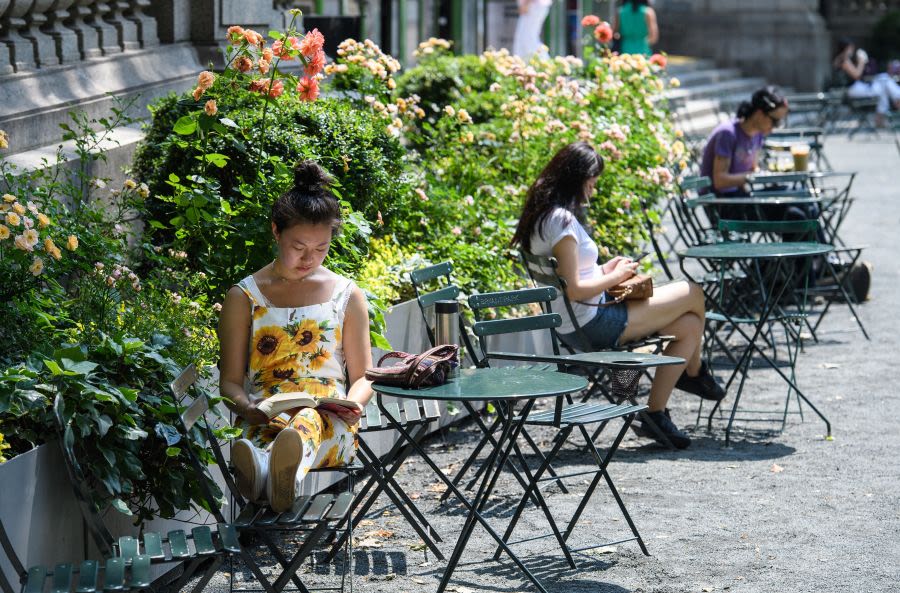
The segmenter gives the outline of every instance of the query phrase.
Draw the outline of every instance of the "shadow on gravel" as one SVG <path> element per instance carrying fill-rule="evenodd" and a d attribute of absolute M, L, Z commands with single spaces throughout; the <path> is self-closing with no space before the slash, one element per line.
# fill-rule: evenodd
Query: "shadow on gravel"
<path fill-rule="evenodd" d="M 721 439 L 711 436 L 692 434 L 692 445 L 686 449 L 673 451 L 654 443 L 648 443 L 639 447 L 620 448 L 612 462 L 642 463 L 650 460 L 663 459 L 682 459 L 700 461 L 755 461 L 777 459 L 793 455 L 797 451 L 794 447 L 764 439 L 772 439 L 777 433 L 770 431 L 749 431 L 732 435 L 731 446 L 727 448 L 724 445 L 724 434 Z"/>
<path fill-rule="evenodd" d="M 630 590 L 615 584 L 602 582 L 595 579 L 570 579 L 565 577 L 586 573 L 595 574 L 599 571 L 605 571 L 615 566 L 616 562 L 581 556 L 577 559 L 578 568 L 572 569 L 559 555 L 534 555 L 523 559 L 526 566 L 541 582 L 549 593 L 630 593 Z M 517 567 L 506 559 L 502 564 L 490 563 L 471 569 L 473 573 L 501 579 L 506 582 L 505 586 L 492 587 L 481 583 L 470 586 L 476 590 L 509 591 L 522 589 L 533 590 L 532 586 Z M 509 587 L 512 582 L 522 582 L 520 587 Z"/>

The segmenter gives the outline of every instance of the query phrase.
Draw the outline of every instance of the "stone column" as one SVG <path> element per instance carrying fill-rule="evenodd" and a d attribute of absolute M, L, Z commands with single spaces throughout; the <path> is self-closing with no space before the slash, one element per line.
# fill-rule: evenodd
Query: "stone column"
<path fill-rule="evenodd" d="M 6 30 L 2 20 L 2 18 L 10 4 L 10 0 L 0 0 L 0 75 L 13 73 L 15 70 L 12 65 L 10 52 L 8 47 L 2 40 L 5 35 Z"/>
<path fill-rule="evenodd" d="M 117 33 L 117 37 L 118 45 L 125 51 L 140 49 L 140 44 L 138 36 L 137 24 L 133 21 L 125 17 L 124 12 L 131 8 L 130 3 L 123 0 L 118 0 L 108 3 L 110 10 L 104 19 L 107 23 L 114 27 Z"/>
<path fill-rule="evenodd" d="M 48 11 L 48 21 L 43 30 L 52 37 L 55 43 L 56 53 L 62 63 L 74 63 L 80 60 L 78 37 L 74 30 L 67 27 L 62 23 L 68 18 L 68 9 L 74 4 L 75 0 L 55 0 Z"/>
<path fill-rule="evenodd" d="M 31 70 L 37 67 L 35 56 L 34 47 L 31 40 L 23 35 L 28 26 L 25 17 L 33 4 L 33 0 L 8 0 L 8 5 L 0 20 L 0 41 L 7 49 L 10 55 L 12 65 L 16 72 Z"/>
<path fill-rule="evenodd" d="M 151 0 L 128 0 L 129 9 L 126 13 L 126 17 L 136 24 L 138 33 L 138 37 L 143 48 L 157 47 L 160 43 L 157 29 L 157 23 L 154 18 L 144 13 L 144 10 L 152 5 Z"/>
<path fill-rule="evenodd" d="M 106 17 L 111 11 L 110 3 L 103 0 L 91 0 L 89 3 L 90 13 L 87 23 L 96 30 L 103 55 L 110 55 L 122 52 L 122 47 L 119 45 L 118 32 L 115 27 L 106 21 Z"/>
<path fill-rule="evenodd" d="M 82 59 L 87 59 L 99 57 L 103 54 L 100 48 L 100 40 L 98 32 L 85 21 L 91 14 L 90 6 L 95 0 L 75 0 L 75 4 L 69 10 L 69 19 L 65 22 L 75 33 L 77 37 L 79 49 Z"/>
<path fill-rule="evenodd" d="M 56 0 L 36 0 L 26 17 L 27 28 L 22 35 L 31 40 L 34 45 L 35 60 L 40 67 L 59 65 L 60 60 L 56 52 L 56 45 L 53 38 L 39 29 L 48 22 L 47 14 Z"/>

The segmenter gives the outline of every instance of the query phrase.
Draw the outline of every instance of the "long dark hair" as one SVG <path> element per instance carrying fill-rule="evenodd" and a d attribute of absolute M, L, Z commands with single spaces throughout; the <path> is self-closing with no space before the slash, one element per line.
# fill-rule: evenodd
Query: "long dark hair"
<path fill-rule="evenodd" d="M 855 42 L 851 38 L 847 37 L 841 37 L 837 42 L 836 51 L 833 56 L 833 60 L 839 56 L 850 46 L 856 46 Z M 850 58 L 855 60 L 855 55 Z"/>
<path fill-rule="evenodd" d="M 749 102 L 745 101 L 738 106 L 736 115 L 740 119 L 745 119 L 749 117 L 757 111 L 761 111 L 767 114 L 787 104 L 786 100 L 778 91 L 775 87 L 768 86 L 760 89 L 753 93 L 751 100 Z"/>
<path fill-rule="evenodd" d="M 308 160 L 296 164 L 294 171 L 294 185 L 277 199 L 272 206 L 271 219 L 279 233 L 297 224 L 303 223 L 316 224 L 331 224 L 333 236 L 339 231 L 342 221 L 340 205 L 329 190 L 331 179 L 327 172 L 314 161 Z"/>
<path fill-rule="evenodd" d="M 626 4 L 631 4 L 632 12 L 637 12 L 640 6 L 649 6 L 649 0 L 625 0 L 623 6 Z"/>
<path fill-rule="evenodd" d="M 555 208 L 563 208 L 575 215 L 578 208 L 586 202 L 587 198 L 585 184 L 588 179 L 598 176 L 603 172 L 604 162 L 602 158 L 591 145 L 585 142 L 576 142 L 566 146 L 556 153 L 539 175 L 528 191 L 523 211 L 510 244 L 520 244 L 525 250 L 530 251 L 532 235 L 536 229 L 543 239 L 542 224 Z"/>

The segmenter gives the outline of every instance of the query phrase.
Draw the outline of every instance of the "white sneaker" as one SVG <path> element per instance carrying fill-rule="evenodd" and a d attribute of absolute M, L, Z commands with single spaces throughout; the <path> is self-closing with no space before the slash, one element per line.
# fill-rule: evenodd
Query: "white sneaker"
<path fill-rule="evenodd" d="M 274 512 L 286 512 L 290 510 L 299 492 L 297 476 L 297 472 L 303 453 L 302 437 L 296 429 L 286 428 L 279 432 L 271 448 L 269 459 L 269 477 L 267 481 L 267 494 L 270 506 Z"/>
<path fill-rule="evenodd" d="M 236 486 L 240 494 L 247 500 L 251 502 L 259 501 L 262 497 L 267 480 L 269 460 L 269 454 L 256 447 L 248 439 L 241 439 L 232 443 L 231 454 L 231 462 L 233 467 Z"/>

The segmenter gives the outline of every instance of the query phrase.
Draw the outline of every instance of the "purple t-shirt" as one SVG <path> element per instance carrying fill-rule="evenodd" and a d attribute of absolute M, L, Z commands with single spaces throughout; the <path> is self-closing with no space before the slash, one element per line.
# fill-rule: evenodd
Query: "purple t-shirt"
<path fill-rule="evenodd" d="M 763 145 L 764 138 L 762 134 L 748 136 L 739 125 L 739 120 L 734 120 L 720 124 L 716 127 L 708 138 L 703 154 L 700 170 L 701 175 L 712 179 L 713 173 L 713 163 L 716 156 L 727 158 L 731 160 L 729 170 L 731 174 L 750 172 L 754 170 L 754 161 L 757 153 Z M 716 193 L 730 193 L 739 190 L 738 186 L 720 189 Z"/>

